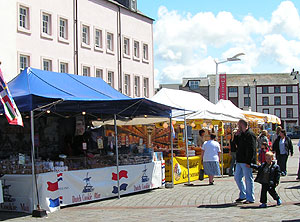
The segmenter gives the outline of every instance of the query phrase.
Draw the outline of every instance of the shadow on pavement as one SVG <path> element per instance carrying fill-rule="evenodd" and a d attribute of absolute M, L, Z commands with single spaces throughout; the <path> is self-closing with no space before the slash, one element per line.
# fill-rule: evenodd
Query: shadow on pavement
<path fill-rule="evenodd" d="M 240 209 L 267 209 L 265 208 L 259 208 L 259 205 L 255 205 L 254 207 L 254 205 L 250 206 L 249 205 L 247 206 L 240 206 Z M 267 208 L 275 207 L 278 205 L 268 205 Z"/>
<path fill-rule="evenodd" d="M 19 212 L 1 212 L 0 217 L 0 221 L 3 221 L 11 219 L 25 217 L 30 215 L 30 214 Z"/>
<path fill-rule="evenodd" d="M 217 204 L 205 205 L 201 205 L 196 208 L 223 208 L 234 207 L 238 205 L 235 203 L 226 203 L 224 204 Z"/>
<path fill-rule="evenodd" d="M 296 186 L 284 188 L 287 189 L 300 189 L 300 185 Z"/>
<path fill-rule="evenodd" d="M 282 222 L 300 222 L 300 219 L 294 219 L 292 220 L 282 220 Z"/>
<path fill-rule="evenodd" d="M 298 180 L 288 180 L 284 181 L 280 181 L 280 183 L 285 183 L 298 182 Z"/>
<path fill-rule="evenodd" d="M 211 186 L 213 185 L 205 184 L 194 184 L 191 186 L 188 187 L 193 187 L 206 186 Z"/>

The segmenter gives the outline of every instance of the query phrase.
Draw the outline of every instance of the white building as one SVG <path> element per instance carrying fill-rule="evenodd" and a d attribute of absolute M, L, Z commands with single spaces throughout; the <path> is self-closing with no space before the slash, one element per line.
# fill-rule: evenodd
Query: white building
<path fill-rule="evenodd" d="M 1 66 L 4 78 L 8 81 L 15 77 L 21 70 L 28 66 L 51 71 L 72 73 L 94 77 L 100 77 L 116 89 L 132 97 L 151 97 L 154 93 L 153 39 L 153 20 L 137 11 L 136 0 L 59 0 L 43 1 L 21 0 L 0 1 L 0 26 L 1 30 L 0 41 L 0 56 Z"/>

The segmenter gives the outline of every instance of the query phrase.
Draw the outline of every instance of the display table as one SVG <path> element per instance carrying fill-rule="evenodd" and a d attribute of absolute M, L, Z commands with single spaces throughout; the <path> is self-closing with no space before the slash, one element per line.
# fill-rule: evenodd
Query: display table
<path fill-rule="evenodd" d="M 188 182 L 187 158 L 185 157 L 174 157 L 173 160 L 174 180 L 174 184 L 178 184 Z M 190 181 L 200 180 L 199 179 L 199 173 L 201 168 L 202 170 L 201 156 L 191 156 L 193 157 L 189 157 L 189 165 Z M 172 181 L 171 168 L 171 158 L 169 157 L 170 158 L 165 158 L 166 166 L 166 179 L 167 183 Z"/>
<path fill-rule="evenodd" d="M 188 182 L 188 180 L 187 157 L 174 157 L 173 160 L 174 180 L 174 184 L 178 184 Z M 201 161 L 201 156 L 193 156 L 189 157 L 189 165 L 190 181 L 200 180 L 199 179 L 199 177 L 200 169 L 204 169 L 203 168 Z M 171 167 L 171 158 L 169 158 L 171 157 L 165 158 L 166 163 L 165 164 L 166 171 L 165 172 L 166 178 L 166 182 L 172 182 Z M 223 161 L 224 171 L 225 173 L 225 169 L 230 167 L 231 162 L 231 158 L 230 154 L 226 153 L 227 154 L 223 154 Z M 221 163 L 220 165 L 220 170 L 221 168 Z M 205 174 L 205 178 L 207 177 Z"/>
<path fill-rule="evenodd" d="M 51 212 L 58 210 L 60 206 L 64 206 L 113 197 L 118 196 L 117 181 L 116 167 L 101 168 L 73 171 L 41 173 L 37 175 L 37 184 L 39 196 L 39 200 L 41 208 Z M 161 187 L 164 180 L 162 169 L 162 161 L 155 161 L 150 163 L 135 165 L 119 166 L 120 192 L 121 195 L 142 191 L 155 188 Z M 32 175 L 4 175 L 1 179 L 5 185 L 6 192 L 5 202 L 0 205 L 0 210 L 18 211 L 32 213 Z"/>

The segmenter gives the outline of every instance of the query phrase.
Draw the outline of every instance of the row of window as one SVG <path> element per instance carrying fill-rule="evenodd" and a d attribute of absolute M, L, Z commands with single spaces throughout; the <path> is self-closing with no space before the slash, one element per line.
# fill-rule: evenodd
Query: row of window
<path fill-rule="evenodd" d="M 262 92 L 263 94 L 267 94 L 271 91 L 269 91 L 271 87 L 269 86 L 263 86 L 262 88 Z M 228 92 L 231 93 L 237 93 L 238 91 L 238 87 L 228 87 Z M 281 86 L 273 86 L 275 87 L 271 86 L 274 88 L 274 93 L 281 93 Z M 244 90 L 244 94 L 250 94 L 250 86 L 244 86 L 243 88 Z M 285 86 L 286 88 L 286 93 L 293 93 L 293 86 Z"/>
<path fill-rule="evenodd" d="M 136 75 L 133 76 L 129 74 L 125 74 L 124 77 L 124 94 L 128 95 L 129 96 L 139 97 L 143 96 L 145 97 L 149 97 L 149 79 L 147 78 L 143 78 L 143 94 L 141 94 L 141 77 Z M 118 86 L 114 86 L 115 73 L 112 71 L 108 70 L 107 72 L 107 76 L 106 81 L 104 78 L 103 72 L 103 68 L 95 68 L 94 75 L 96 77 L 104 79 L 110 86 L 111 86 L 115 88 Z M 25 69 L 25 68 L 30 66 L 30 56 L 28 55 L 20 54 L 19 61 L 20 72 L 21 71 Z M 41 59 L 42 65 L 41 69 L 48 71 L 52 71 L 53 69 L 53 62 L 51 59 L 42 57 Z M 64 73 L 68 73 L 69 71 L 69 66 L 68 62 L 60 61 L 59 62 L 59 72 Z M 85 76 L 92 76 L 92 70 L 91 66 L 83 65 L 82 66 L 82 75 Z M 133 90 L 134 95 L 131 95 L 131 78 L 135 78 L 133 80 L 133 86 L 134 92 Z"/>
<path fill-rule="evenodd" d="M 281 97 L 279 96 L 275 96 L 274 99 L 274 105 L 293 105 L 293 97 L 291 96 L 286 96 L 286 104 L 282 104 L 281 101 Z M 251 101 L 250 97 L 244 97 L 244 106 L 251 106 Z M 269 105 L 269 97 L 262 97 L 262 105 L 266 106 Z"/>
<path fill-rule="evenodd" d="M 289 118 L 294 118 L 293 113 L 293 108 L 286 108 L 286 116 L 284 117 Z M 274 114 L 278 117 L 281 118 L 284 116 L 281 116 L 281 113 L 282 109 L 280 108 L 275 108 L 274 110 Z M 267 108 L 263 109 L 263 113 L 269 114 L 269 110 L 270 109 Z"/>
<path fill-rule="evenodd" d="M 93 36 L 92 33 L 92 26 L 82 23 L 81 26 L 81 47 L 91 49 L 93 46 L 95 51 L 100 51 L 101 53 L 104 49 L 103 38 L 103 29 L 93 26 Z M 135 61 L 139 61 L 142 59 L 143 62 L 148 62 L 149 58 L 149 49 L 148 44 L 134 39 L 129 38 L 124 36 L 122 40 L 123 42 L 123 57 L 128 58 L 132 57 Z M 48 12 L 42 11 L 41 14 L 41 36 L 48 39 L 53 39 L 53 21 L 52 14 Z M 19 5 L 19 17 L 18 30 L 22 32 L 30 33 L 30 8 L 27 6 Z M 67 18 L 59 16 L 58 19 L 58 40 L 67 44 L 69 40 L 69 21 Z M 105 31 L 105 41 L 106 52 L 109 54 L 114 54 L 115 48 L 115 43 L 114 36 L 113 32 Z M 141 53 L 141 49 L 142 51 L 142 56 Z"/>
<path fill-rule="evenodd" d="M 291 96 L 286 96 L 286 104 L 282 104 L 285 105 L 293 105 L 293 97 Z M 275 96 L 274 99 L 274 105 L 282 105 L 281 101 L 281 97 L 279 96 Z M 269 105 L 269 97 L 262 97 L 262 105 L 266 105 L 265 106 Z"/>

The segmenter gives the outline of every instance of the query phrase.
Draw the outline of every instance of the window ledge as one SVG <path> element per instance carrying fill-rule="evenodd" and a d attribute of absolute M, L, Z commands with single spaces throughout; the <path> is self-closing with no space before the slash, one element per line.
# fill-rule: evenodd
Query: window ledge
<path fill-rule="evenodd" d="M 41 37 L 45 39 L 52 40 L 53 40 L 53 36 L 50 35 L 45 33 L 41 33 Z"/>
<path fill-rule="evenodd" d="M 123 57 L 129 59 L 131 59 L 130 55 L 123 53 Z"/>
<path fill-rule="evenodd" d="M 144 59 L 143 57 L 142 62 L 145 63 L 149 64 L 149 60 L 148 59 Z"/>
<path fill-rule="evenodd" d="M 82 48 L 91 49 L 91 46 L 90 45 L 83 42 L 81 42 L 81 46 Z"/>
<path fill-rule="evenodd" d="M 69 40 L 61 37 L 58 37 L 58 41 L 62 43 L 69 44 Z"/>
<path fill-rule="evenodd" d="M 133 60 L 136 61 L 138 61 L 139 63 L 140 59 L 141 58 L 134 56 L 133 56 Z"/>
<path fill-rule="evenodd" d="M 101 47 L 94 46 L 94 50 L 99 52 L 103 52 L 103 48 Z"/>
<path fill-rule="evenodd" d="M 107 49 L 106 52 L 107 54 L 114 55 L 115 54 L 114 51 L 113 51 L 109 49 Z"/>
<path fill-rule="evenodd" d="M 32 30 L 28 29 L 18 26 L 17 31 L 25 34 L 31 35 L 31 31 Z"/>

